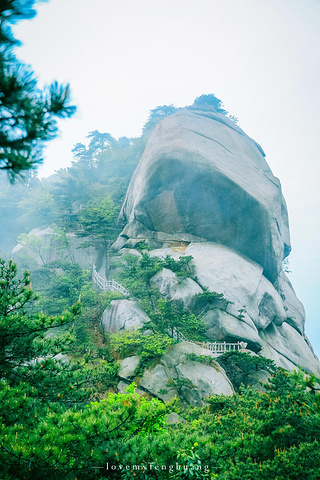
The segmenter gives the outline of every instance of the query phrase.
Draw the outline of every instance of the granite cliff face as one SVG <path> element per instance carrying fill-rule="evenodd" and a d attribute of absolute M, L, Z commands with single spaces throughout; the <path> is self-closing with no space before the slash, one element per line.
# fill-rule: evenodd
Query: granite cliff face
<path fill-rule="evenodd" d="M 120 217 L 125 227 L 114 246 L 114 250 L 127 251 L 142 239 L 151 245 L 151 256 L 164 257 L 168 254 L 177 259 L 182 255 L 192 255 L 195 277 L 180 283 L 173 273 L 163 268 L 151 281 L 164 297 L 180 301 L 189 310 L 197 309 L 196 294 L 206 289 L 223 294 L 230 303 L 205 307 L 201 313 L 207 326 L 207 336 L 209 341 L 246 341 L 251 351 L 272 359 L 280 366 L 291 370 L 298 365 L 308 372 L 319 371 L 319 363 L 304 333 L 305 315 L 304 310 L 282 268 L 282 261 L 291 252 L 287 210 L 280 183 L 270 170 L 261 147 L 225 116 L 210 110 L 183 109 L 161 121 L 153 131 L 129 186 Z"/>
<path fill-rule="evenodd" d="M 264 274 L 270 281 L 275 281 L 281 270 L 282 260 L 290 253 L 290 244 L 287 211 L 279 180 L 273 175 L 265 159 L 264 153 L 260 146 L 250 138 L 233 122 L 223 115 L 214 112 L 183 109 L 158 124 L 152 134 L 129 187 L 121 215 L 122 221 L 126 224 L 122 235 L 131 238 L 155 238 L 162 240 L 212 241 L 231 248 L 262 266 Z"/>

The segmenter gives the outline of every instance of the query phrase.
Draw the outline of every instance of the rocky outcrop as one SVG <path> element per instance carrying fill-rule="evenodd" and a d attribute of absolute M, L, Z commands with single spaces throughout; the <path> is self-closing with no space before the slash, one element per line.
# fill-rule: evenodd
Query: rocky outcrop
<path fill-rule="evenodd" d="M 193 353 L 197 355 L 213 356 L 212 352 L 192 343 L 186 342 L 182 342 L 169 349 L 166 354 L 162 356 L 160 363 L 152 369 L 145 371 L 140 384 L 144 388 L 156 394 L 164 400 L 169 400 L 176 396 L 186 403 L 193 406 L 199 406 L 203 404 L 205 399 L 211 394 L 220 394 L 231 395 L 233 392 L 233 388 L 224 371 L 216 361 L 211 365 L 206 365 L 197 361 L 189 360 L 186 356 L 187 353 Z"/>
<path fill-rule="evenodd" d="M 275 361 L 275 363 L 284 368 L 291 370 L 299 366 L 308 373 L 320 373 L 319 361 L 310 347 L 306 338 L 298 333 L 299 332 L 286 322 L 284 322 L 280 327 L 272 324 L 265 330 L 261 330 L 260 335 L 262 342 L 262 347 L 260 354 Z"/>
<path fill-rule="evenodd" d="M 247 342 L 254 351 L 260 351 L 262 346 L 258 331 L 255 327 L 253 323 L 246 322 L 220 309 L 216 308 L 210 310 L 204 315 L 203 319 L 207 327 L 207 337 L 209 341 L 243 341 Z"/>
<path fill-rule="evenodd" d="M 54 233 L 52 227 L 44 229 L 34 229 L 29 232 L 30 244 L 26 243 L 23 245 L 17 244 L 12 251 L 12 255 L 15 260 L 20 261 L 26 259 L 29 266 L 40 267 L 45 264 L 49 264 L 57 260 L 65 259 L 70 262 L 79 264 L 81 268 L 92 270 L 92 265 L 96 262 L 97 254 L 96 250 L 93 246 L 81 247 L 82 244 L 90 241 L 89 237 L 80 238 L 74 233 L 66 233 L 66 243 L 62 246 L 60 242 L 54 241 Z"/>
<path fill-rule="evenodd" d="M 157 287 L 164 298 L 178 302 L 201 317 L 207 326 L 207 340 L 212 341 L 246 341 L 249 349 L 274 360 L 280 366 L 290 369 L 300 366 L 308 372 L 320 372 L 320 365 L 304 333 L 305 312 L 290 282 L 282 270 L 282 261 L 290 252 L 290 244 L 287 209 L 279 181 L 271 172 L 262 149 L 235 124 L 225 116 L 209 110 L 191 110 L 186 108 L 158 123 L 150 137 L 143 155 L 130 183 L 120 216 L 123 226 L 123 231 L 114 246 L 115 250 L 127 251 L 142 240 L 152 247 L 149 255 L 164 258 L 169 255 L 178 260 L 181 255 L 193 257 L 194 276 L 182 283 L 171 270 L 164 269 L 151 278 L 151 284 Z M 224 301 L 201 304 L 197 295 L 205 290 L 223 294 Z M 165 375 L 162 364 L 155 373 Z"/>
<path fill-rule="evenodd" d="M 102 325 L 105 331 L 112 334 L 121 331 L 140 328 L 150 321 L 149 317 L 145 314 L 137 302 L 132 300 L 112 300 L 109 306 L 103 313 L 102 318 Z"/>
<path fill-rule="evenodd" d="M 249 137 L 233 122 L 224 116 L 215 112 L 182 109 L 158 124 L 151 135 L 143 155 L 131 181 L 121 213 L 121 218 L 125 225 L 122 235 L 126 238 L 148 238 L 191 241 L 206 240 L 228 246 L 262 266 L 264 274 L 270 281 L 275 281 L 281 269 L 281 262 L 290 253 L 290 244 L 287 211 L 279 180 L 272 173 L 266 161 L 261 147 Z"/>
<path fill-rule="evenodd" d="M 195 279 L 202 288 L 207 288 L 213 292 L 222 293 L 228 304 L 224 306 L 217 304 L 207 306 L 202 313 L 202 317 L 207 327 L 207 337 L 209 341 L 225 341 L 230 342 L 242 340 L 248 343 L 250 349 L 274 360 L 277 365 L 291 370 L 299 366 L 309 373 L 320 371 L 318 359 L 314 354 L 304 334 L 304 328 L 305 318 L 302 304 L 297 298 L 291 284 L 282 271 L 274 285 L 263 275 L 262 266 L 222 245 L 207 243 L 190 243 L 182 254 L 193 257 L 192 263 L 195 270 Z M 182 255 L 173 248 L 167 248 L 152 250 L 149 255 L 163 258 L 170 255 L 177 260 Z M 171 294 L 173 299 L 174 289 Z M 162 276 L 160 271 L 157 275 Z"/>
<path fill-rule="evenodd" d="M 130 356 L 132 357 L 127 357 L 120 361 L 120 366 L 119 375 L 120 377 L 129 378 L 133 377 L 136 369 L 138 367 L 140 360 L 139 356 Z"/>
<path fill-rule="evenodd" d="M 175 273 L 168 269 L 164 268 L 154 276 L 150 280 L 151 285 L 158 287 L 160 292 L 163 297 L 170 300 L 174 300 L 181 303 L 185 309 L 191 309 L 194 302 L 195 296 L 203 291 L 200 287 L 195 281 L 190 278 L 182 279 L 177 277 Z"/>
<path fill-rule="evenodd" d="M 222 245 L 209 243 L 202 244 L 190 244 L 185 251 L 185 255 L 191 255 L 193 258 L 192 262 L 195 267 L 195 276 L 200 285 L 207 287 L 210 291 L 222 293 L 226 299 L 232 302 L 228 309 L 229 313 L 238 316 L 241 309 L 245 309 L 244 321 L 248 321 L 251 327 L 253 322 L 258 329 L 264 329 L 272 322 L 281 325 L 286 318 L 286 314 L 281 297 L 272 284 L 263 274 L 262 267 L 249 259 Z"/>
<path fill-rule="evenodd" d="M 286 321 L 291 325 L 302 335 L 304 334 L 305 312 L 304 308 L 302 304 L 297 297 L 294 291 L 293 287 L 291 283 L 287 277 L 284 272 L 281 272 L 275 283 L 275 288 L 279 293 L 283 301 L 284 308 L 286 312 L 287 319 Z"/>

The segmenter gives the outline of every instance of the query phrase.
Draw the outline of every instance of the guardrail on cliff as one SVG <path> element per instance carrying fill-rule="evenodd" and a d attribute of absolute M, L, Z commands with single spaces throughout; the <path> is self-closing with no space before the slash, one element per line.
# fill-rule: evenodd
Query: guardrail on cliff
<path fill-rule="evenodd" d="M 247 343 L 243 341 L 239 341 L 235 343 L 221 342 L 194 342 L 188 339 L 180 332 L 175 328 L 169 334 L 172 338 L 178 342 L 187 341 L 198 345 L 218 355 L 221 355 L 228 352 L 233 351 L 239 351 L 243 350 L 247 347 Z"/>
<path fill-rule="evenodd" d="M 129 292 L 120 284 L 113 279 L 111 280 L 107 280 L 101 277 L 96 270 L 95 264 L 94 266 L 93 264 L 92 275 L 92 279 L 93 281 L 100 289 L 104 291 L 108 290 L 113 291 L 118 291 L 124 295 L 126 296 L 130 296 Z"/>
<path fill-rule="evenodd" d="M 204 348 L 208 349 L 214 353 L 217 354 L 223 354 L 232 351 L 238 351 L 243 350 L 247 347 L 247 343 L 242 341 L 238 341 L 237 343 L 217 342 L 208 343 L 204 343 L 205 347 Z"/>
<path fill-rule="evenodd" d="M 175 328 L 173 328 L 172 331 L 168 331 L 169 336 L 178 342 L 182 342 L 185 341 L 193 343 L 211 351 L 212 352 L 217 355 L 221 355 L 227 352 L 234 351 L 240 351 L 245 349 L 248 343 L 241 341 L 236 342 L 238 343 L 216 342 L 195 342 L 186 338 L 184 335 Z M 102 278 L 98 273 L 96 269 L 95 265 L 93 265 L 92 273 L 92 277 L 93 281 L 100 289 L 104 291 L 109 290 L 114 291 L 118 291 L 124 295 L 130 297 L 130 293 L 120 284 L 114 280 L 107 280 Z"/>

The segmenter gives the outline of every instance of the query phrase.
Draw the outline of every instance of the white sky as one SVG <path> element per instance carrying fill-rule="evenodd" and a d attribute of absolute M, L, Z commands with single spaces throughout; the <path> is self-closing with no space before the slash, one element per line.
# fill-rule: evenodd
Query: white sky
<path fill-rule="evenodd" d="M 41 82 L 70 82 L 78 112 L 74 118 L 61 124 L 62 134 L 47 147 L 45 164 L 40 170 L 41 175 L 47 175 L 71 162 L 71 148 L 75 143 L 84 141 L 89 131 L 98 129 L 116 136 L 139 136 L 149 110 L 163 104 L 190 105 L 197 96 L 206 93 L 214 93 L 223 100 L 226 109 L 239 118 L 239 126 L 262 146 L 267 155 L 267 160 L 275 175 L 280 178 L 288 205 L 293 251 L 290 257 L 291 280 L 307 311 L 307 333 L 318 355 L 320 355 L 320 323 L 318 319 L 320 307 L 319 279 L 320 275 L 320 191 L 319 187 L 320 169 L 320 0 L 89 0 L 52 0 L 39 6 L 37 17 L 31 21 L 24 21 L 15 27 L 16 36 L 25 44 L 19 50 L 19 57 L 33 66 Z"/>

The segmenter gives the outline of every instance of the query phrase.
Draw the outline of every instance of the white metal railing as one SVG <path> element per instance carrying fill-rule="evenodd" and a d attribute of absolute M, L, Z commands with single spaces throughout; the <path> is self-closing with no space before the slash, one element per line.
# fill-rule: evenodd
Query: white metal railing
<path fill-rule="evenodd" d="M 187 341 L 201 346 L 204 348 L 209 350 L 217 355 L 221 355 L 227 352 L 243 350 L 247 347 L 247 343 L 243 341 L 238 341 L 237 343 L 217 342 L 194 342 L 188 339 L 180 332 L 175 328 L 168 330 L 169 336 L 178 342 Z M 97 286 L 103 290 L 119 291 L 126 296 L 130 296 L 130 293 L 120 284 L 114 280 L 107 280 L 102 278 L 98 273 L 96 269 L 95 265 L 93 265 L 92 277 L 93 281 Z"/>
<path fill-rule="evenodd" d="M 190 341 L 180 332 L 174 327 L 173 329 L 168 331 L 169 336 L 178 342 L 185 341 Z M 192 343 L 194 343 L 193 341 Z"/>
<path fill-rule="evenodd" d="M 171 337 L 178 342 L 187 341 L 201 346 L 206 349 L 207 349 L 218 355 L 221 355 L 227 352 L 243 350 L 247 347 L 247 343 L 242 341 L 238 341 L 237 343 L 217 342 L 194 342 L 188 339 L 180 332 L 175 328 L 174 328 L 168 332 Z"/>
<path fill-rule="evenodd" d="M 221 354 L 232 351 L 236 351 L 245 349 L 248 343 L 241 341 L 236 342 L 238 343 L 217 342 L 207 343 L 204 344 L 206 348 L 213 352 L 217 354 Z"/>
<path fill-rule="evenodd" d="M 100 289 L 104 291 L 109 290 L 114 291 L 118 291 L 124 295 L 126 296 L 130 296 L 129 292 L 120 284 L 113 279 L 112 280 L 108 280 L 104 279 L 100 276 L 96 270 L 95 264 L 94 266 L 93 264 L 92 277 L 93 281 Z"/>
<path fill-rule="evenodd" d="M 178 342 L 187 341 L 198 345 L 204 348 L 209 350 L 213 353 L 217 355 L 221 355 L 227 352 L 234 351 L 239 351 L 244 350 L 247 346 L 247 342 L 240 341 L 236 343 L 218 342 L 195 342 L 186 338 L 182 333 L 174 329 L 174 331 L 169 333 L 172 338 Z"/>

